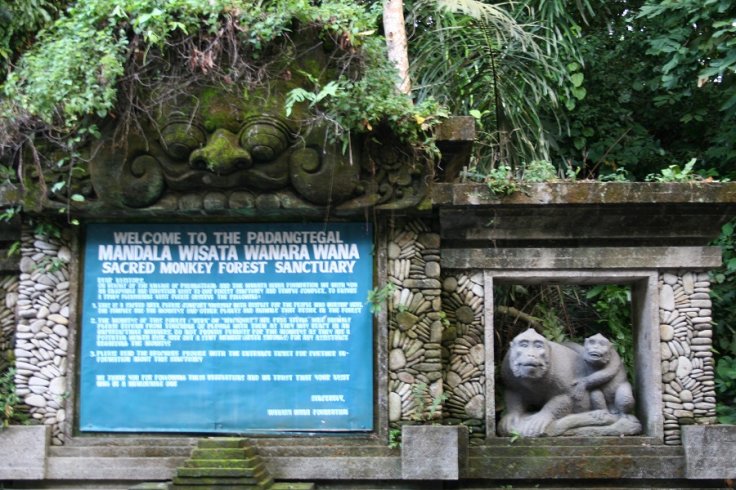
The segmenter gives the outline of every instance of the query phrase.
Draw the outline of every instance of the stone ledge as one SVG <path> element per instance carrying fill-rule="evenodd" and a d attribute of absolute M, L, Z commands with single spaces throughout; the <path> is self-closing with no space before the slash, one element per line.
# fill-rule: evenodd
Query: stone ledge
<path fill-rule="evenodd" d="M 583 182 L 561 182 L 530 184 L 524 184 L 521 190 L 510 195 L 501 196 L 491 193 L 486 184 L 468 183 L 446 183 L 434 184 L 432 188 L 433 204 L 441 206 L 471 206 L 524 205 L 528 206 L 551 205 L 613 205 L 618 204 L 633 205 L 681 204 L 693 207 L 699 205 L 727 204 L 731 208 L 736 205 L 736 183 L 652 183 L 648 182 L 610 183 L 587 181 Z"/>
<path fill-rule="evenodd" d="M 611 269 L 686 269 L 705 270 L 721 267 L 721 252 L 719 247 L 583 247 L 579 248 L 494 248 L 472 249 L 446 249 L 442 251 L 441 264 L 443 268 L 454 269 L 494 269 L 507 271 L 511 269 L 528 269 L 531 275 L 536 270 L 592 269 L 600 270 Z"/>
<path fill-rule="evenodd" d="M 400 456 L 390 457 L 263 457 L 269 471 L 275 479 L 285 480 L 401 480 L 401 460 Z"/>
<path fill-rule="evenodd" d="M 588 456 L 572 457 L 539 455 L 532 455 L 527 457 L 506 457 L 470 458 L 467 478 L 478 479 L 502 479 L 506 480 L 523 479 L 568 479 L 583 480 L 587 479 L 604 480 L 633 479 L 666 480 L 681 479 L 685 477 L 684 458 L 653 456 L 604 456 L 594 457 Z"/>
<path fill-rule="evenodd" d="M 442 239 L 445 247 L 460 242 L 474 241 L 487 246 L 489 241 L 497 246 L 604 246 L 681 246 L 706 245 L 719 235 L 721 226 L 736 216 L 736 183 L 699 185 L 635 183 L 625 184 L 588 183 L 532 184 L 522 192 L 500 197 L 493 196 L 486 187 L 475 184 L 438 184 L 432 191 L 433 205 L 438 208 Z"/>
<path fill-rule="evenodd" d="M 507 438 L 497 438 L 482 446 L 469 447 L 468 469 L 460 473 L 459 478 L 506 480 L 563 478 L 574 479 L 598 479 L 641 478 L 655 480 L 685 479 L 685 455 L 682 447 L 649 443 L 655 439 L 643 437 L 625 438 L 556 438 L 521 439 L 513 443 Z M 285 441 L 285 447 L 294 455 L 276 456 L 280 451 L 275 441 L 269 441 L 269 451 L 262 450 L 256 438 L 255 445 L 270 473 L 278 480 L 402 481 L 402 465 L 399 451 L 383 447 L 383 456 L 347 456 L 360 446 L 341 446 L 338 440 L 327 446 L 308 445 L 303 451 Z M 183 464 L 187 457 L 63 457 L 53 456 L 48 458 L 48 468 L 45 478 L 60 481 L 150 481 L 171 479 L 177 466 Z M 369 452 L 378 453 L 377 448 L 373 447 Z"/>
<path fill-rule="evenodd" d="M 166 480 L 171 479 L 177 467 L 182 465 L 188 457 L 49 457 L 46 478 L 50 480 L 124 480 L 128 481 L 153 480 Z"/>
<path fill-rule="evenodd" d="M 538 447 L 525 456 L 474 456 L 472 449 L 467 471 L 460 475 L 460 479 L 547 479 L 551 478 L 596 479 L 642 478 L 656 480 L 665 480 L 685 478 L 685 461 L 682 454 L 674 455 L 664 452 L 660 455 L 651 455 L 661 448 L 653 447 L 649 455 L 639 453 L 628 455 L 593 456 L 583 453 L 576 455 L 562 455 L 558 448 L 551 448 Z M 401 457 L 368 458 L 328 457 L 280 457 L 264 458 L 265 464 L 274 478 L 281 480 L 387 480 L 402 480 Z M 69 458 L 50 458 L 48 478 L 59 480 L 92 480 L 103 481 L 122 480 L 133 481 L 170 479 L 174 474 L 176 466 L 186 459 L 167 463 L 158 458 L 150 458 L 146 461 L 127 458 L 123 462 L 117 459 Z M 83 468 L 86 464 L 96 465 L 96 468 Z"/>

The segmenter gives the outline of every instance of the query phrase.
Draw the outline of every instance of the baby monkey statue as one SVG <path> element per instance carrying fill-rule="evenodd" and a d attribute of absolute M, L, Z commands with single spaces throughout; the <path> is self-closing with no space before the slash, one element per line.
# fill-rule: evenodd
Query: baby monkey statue
<path fill-rule="evenodd" d="M 633 435 L 641 432 L 641 424 L 634 415 L 634 397 L 621 360 L 610 341 L 600 334 L 587 338 L 583 346 L 572 343 L 562 344 L 550 341 L 530 328 L 514 338 L 502 363 L 501 375 L 505 388 L 505 410 L 498 426 L 498 435 L 507 436 L 515 434 L 527 437 L 548 436 L 608 436 Z"/>

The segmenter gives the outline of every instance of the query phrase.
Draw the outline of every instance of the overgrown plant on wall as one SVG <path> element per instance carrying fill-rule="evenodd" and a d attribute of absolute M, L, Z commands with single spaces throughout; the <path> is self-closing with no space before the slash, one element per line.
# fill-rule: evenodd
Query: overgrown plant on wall
<path fill-rule="evenodd" d="M 327 124 L 331 138 L 348 143 L 350 135 L 369 134 L 383 126 L 417 151 L 433 153 L 434 146 L 427 131 L 446 114 L 432 99 L 418 105 L 395 89 L 396 72 L 385 55 L 384 40 L 377 31 L 381 5 L 353 1 L 265 0 L 254 2 L 239 0 L 175 0 L 162 3 L 154 0 L 83 0 L 72 2 L 63 15 L 39 34 L 34 45 L 19 58 L 2 85 L 0 96 L 0 160 L 6 170 L 11 166 L 22 172 L 21 160 L 34 167 L 36 176 L 51 168 L 58 176 L 49 182 L 40 181 L 40 191 L 65 195 L 69 200 L 83 200 L 83 193 L 73 187 L 74 178 L 85 175 L 84 155 L 79 149 L 98 136 L 105 121 L 115 120 L 119 129 L 117 137 L 122 142 L 129 131 L 156 119 L 157 109 L 196 86 L 211 86 L 247 98 L 250 91 L 270 79 L 292 87 L 280 114 L 311 124 L 317 120 Z M 316 38 L 319 45 L 331 51 L 328 66 L 313 72 L 289 71 L 289 62 L 299 55 L 296 42 L 305 34 Z M 41 152 L 37 149 L 42 143 L 53 145 Z"/>

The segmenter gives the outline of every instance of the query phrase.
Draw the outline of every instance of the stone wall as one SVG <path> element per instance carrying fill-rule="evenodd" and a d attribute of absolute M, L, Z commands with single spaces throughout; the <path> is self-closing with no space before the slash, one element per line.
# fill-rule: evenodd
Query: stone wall
<path fill-rule="evenodd" d="M 387 281 L 395 287 L 388 299 L 388 416 L 390 425 L 395 428 L 402 423 L 442 419 L 442 423 L 467 425 L 473 438 L 484 438 L 488 388 L 485 367 L 485 292 L 482 271 L 454 269 L 443 274 L 440 268 L 440 238 L 424 220 L 397 222 L 387 228 Z M 15 340 L 16 380 L 17 390 L 33 418 L 52 427 L 52 441 L 56 445 L 64 444 L 65 400 L 69 392 L 68 341 L 71 298 L 69 272 L 72 255 L 68 239 L 35 235 L 26 230 L 22 237 L 20 275 L 0 276 L 0 351 L 8 351 Z M 715 422 L 715 399 L 709 274 L 702 272 L 668 272 L 659 274 L 660 340 L 665 444 L 681 445 L 680 426 Z"/>
<path fill-rule="evenodd" d="M 402 423 L 440 419 L 446 424 L 464 424 L 470 428 L 471 438 L 481 439 L 485 437 L 487 398 L 490 392 L 485 367 L 485 295 L 483 273 L 474 269 L 439 271 L 439 239 L 422 221 L 411 221 L 392 227 L 388 239 L 388 281 L 396 287 L 388 303 L 389 317 L 389 423 L 394 428 Z M 711 351 L 712 341 L 710 287 L 708 274 L 703 272 L 659 273 L 660 335 L 664 429 L 664 442 L 669 445 L 681 445 L 680 428 L 684 424 L 715 423 L 714 359 Z M 444 400 L 435 406 L 441 409 L 429 415 L 428 409 L 444 392 Z"/>
<path fill-rule="evenodd" d="M 660 274 L 659 286 L 660 300 L 660 338 L 663 384 L 664 438 L 666 444 L 675 445 L 681 444 L 680 425 L 715 423 L 714 359 L 712 351 L 712 321 L 709 277 L 707 273 L 686 272 L 681 274 L 667 273 Z"/>
<path fill-rule="evenodd" d="M 16 329 L 15 308 L 18 297 L 18 279 L 16 275 L 11 274 L 0 275 L 0 373 L 4 372 L 9 365 L 10 358 L 9 354 L 12 352 Z"/>
<path fill-rule="evenodd" d="M 389 422 L 393 428 L 402 423 L 442 419 L 443 423 L 468 425 L 472 437 L 483 438 L 485 434 L 485 374 L 483 273 L 479 272 L 446 275 L 440 283 L 439 238 L 423 221 L 411 221 L 396 225 L 389 231 L 388 246 L 388 281 L 396 287 L 388 302 L 389 320 Z"/>
<path fill-rule="evenodd" d="M 426 420 L 441 417 L 443 407 L 432 407 L 433 400 L 438 400 L 443 393 L 441 340 L 443 332 L 441 301 L 439 235 L 432 232 L 424 222 L 417 220 L 395 224 L 389 228 L 387 252 L 388 256 L 387 279 L 395 288 L 388 300 L 389 324 L 388 332 L 389 366 L 389 395 L 388 400 L 389 422 L 395 428 L 400 422 Z"/>
<path fill-rule="evenodd" d="M 468 426 L 471 438 L 485 438 L 485 425 L 486 387 L 484 333 L 485 325 L 483 272 L 468 271 L 446 275 L 443 280 L 442 305 L 445 316 L 445 327 L 442 344 L 446 362 L 444 368 L 445 392 L 447 396 L 444 408 L 445 421 L 450 424 L 463 424 Z"/>
<path fill-rule="evenodd" d="M 52 442 L 57 445 L 64 444 L 63 424 L 66 418 L 65 401 L 69 394 L 67 371 L 69 322 L 71 300 L 69 274 L 69 266 L 72 256 L 68 239 L 34 234 L 26 230 L 22 236 L 19 284 L 16 307 L 17 324 L 15 352 L 17 370 L 15 380 L 17 393 L 29 408 L 32 418 L 44 424 L 52 426 Z"/>

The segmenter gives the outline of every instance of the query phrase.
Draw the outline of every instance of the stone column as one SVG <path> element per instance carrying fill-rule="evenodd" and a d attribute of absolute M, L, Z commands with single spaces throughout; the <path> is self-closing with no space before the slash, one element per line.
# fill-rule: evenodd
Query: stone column
<path fill-rule="evenodd" d="M 443 308 L 446 325 L 443 336 L 443 351 L 446 355 L 446 363 L 444 376 L 447 399 L 445 403 L 446 422 L 450 424 L 462 424 L 468 427 L 471 438 L 485 438 L 485 396 L 486 390 L 484 328 L 484 281 L 482 272 L 462 271 L 445 275 L 443 282 Z"/>
<path fill-rule="evenodd" d="M 35 234 L 26 228 L 22 235 L 20 274 L 16 312 L 18 320 L 15 350 L 17 372 L 15 380 L 18 395 L 30 409 L 31 416 L 39 422 L 52 426 L 52 443 L 58 445 L 64 442 L 63 424 L 66 418 L 65 400 L 68 396 L 67 361 L 70 299 L 69 264 L 71 260 L 71 252 L 66 238 Z"/>
<path fill-rule="evenodd" d="M 714 382 L 714 361 L 712 351 L 712 322 L 709 275 L 704 272 L 660 273 L 659 287 L 660 299 L 660 339 L 663 385 L 664 436 L 665 444 L 681 445 L 680 425 L 715 423 L 716 405 Z"/>
<path fill-rule="evenodd" d="M 389 231 L 388 246 L 388 279 L 395 289 L 388 301 L 389 325 L 389 396 L 388 400 L 389 422 L 393 428 L 405 421 L 426 421 L 442 418 L 442 405 L 435 402 L 441 399 L 443 392 L 441 343 L 442 337 L 439 235 L 432 232 L 425 222 L 417 220 L 393 225 Z"/>
<path fill-rule="evenodd" d="M 4 373 L 7 368 L 11 367 L 9 362 L 10 358 L 9 354 L 12 352 L 15 336 L 16 325 L 15 308 L 18 297 L 18 277 L 13 274 L 0 274 L 0 373 Z"/>

